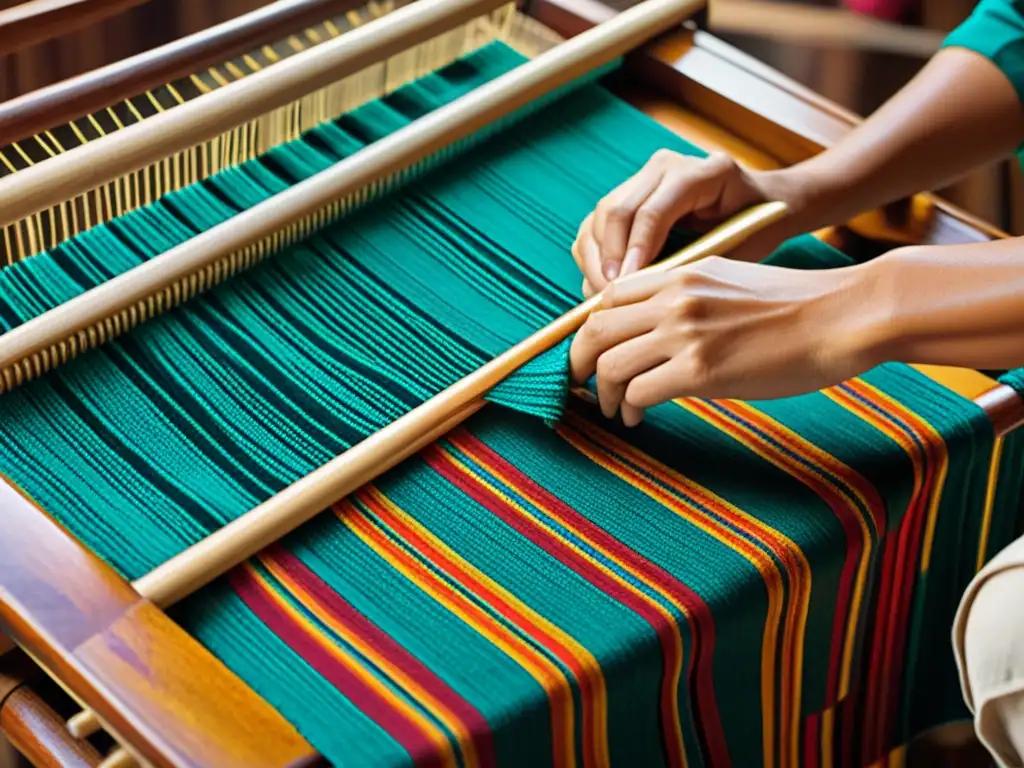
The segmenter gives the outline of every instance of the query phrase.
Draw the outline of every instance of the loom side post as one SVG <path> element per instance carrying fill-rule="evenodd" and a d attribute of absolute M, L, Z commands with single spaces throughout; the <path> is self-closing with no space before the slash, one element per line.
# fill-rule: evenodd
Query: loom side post
<path fill-rule="evenodd" d="M 80 703 L 97 713 L 113 737 L 159 768 L 184 765 L 209 768 L 282 768 L 316 761 L 316 753 L 284 718 L 157 608 L 140 597 L 121 577 L 73 538 L 66 530 L 0 475 L 0 553 L 0 625 L 54 679 Z"/>

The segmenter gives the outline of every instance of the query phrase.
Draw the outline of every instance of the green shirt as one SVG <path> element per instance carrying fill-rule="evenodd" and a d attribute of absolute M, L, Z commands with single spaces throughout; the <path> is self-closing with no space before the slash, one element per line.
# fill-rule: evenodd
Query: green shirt
<path fill-rule="evenodd" d="M 1024 102 L 1024 0 L 980 0 L 972 15 L 950 34 L 944 42 L 944 47 L 963 47 L 984 56 L 994 63 L 1010 80 Z"/>

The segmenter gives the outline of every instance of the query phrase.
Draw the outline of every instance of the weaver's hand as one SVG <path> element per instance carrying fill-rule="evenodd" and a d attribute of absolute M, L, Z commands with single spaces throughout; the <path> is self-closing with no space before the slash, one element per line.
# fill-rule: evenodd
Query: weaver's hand
<path fill-rule="evenodd" d="M 599 401 L 604 414 L 610 418 L 620 411 L 625 425 L 632 426 L 640 422 L 644 409 L 678 397 L 766 399 L 798 394 L 836 384 L 875 365 L 869 345 L 872 331 L 886 309 L 872 295 L 873 286 L 859 267 L 816 271 L 794 270 L 720 258 L 712 258 L 665 273 L 632 275 L 613 282 L 603 293 L 601 308 L 594 312 L 573 340 L 570 360 L 575 380 L 583 382 L 596 372 Z"/>
<path fill-rule="evenodd" d="M 782 199 L 794 207 L 800 184 L 792 175 L 749 172 L 725 154 L 712 155 L 704 159 L 681 155 L 667 150 L 655 153 L 639 172 L 605 196 L 582 224 L 573 247 L 573 255 L 584 276 L 583 292 L 588 297 L 618 277 L 627 275 L 649 264 L 664 246 L 671 228 L 679 221 L 699 232 L 755 203 Z M 753 238 L 729 257 L 756 259 L 767 255 L 786 236 L 777 229 L 769 228 Z"/>

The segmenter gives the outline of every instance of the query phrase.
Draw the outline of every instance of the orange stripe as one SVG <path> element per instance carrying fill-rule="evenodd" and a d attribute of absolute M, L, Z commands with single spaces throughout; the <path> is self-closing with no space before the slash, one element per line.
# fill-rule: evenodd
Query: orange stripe
<path fill-rule="evenodd" d="M 781 575 L 773 559 L 744 538 L 737 536 L 718 521 L 670 493 L 611 454 L 629 456 L 630 460 L 683 496 L 711 509 L 758 539 L 765 535 L 770 538 L 778 535 L 724 500 L 610 434 L 571 414 L 566 422 L 599 445 L 604 444 L 605 452 L 599 453 L 572 433 L 566 425 L 558 426 L 559 433 L 579 451 L 714 538 L 745 557 L 760 572 L 768 593 L 769 605 L 762 649 L 762 715 L 764 734 L 764 758 L 766 768 L 775 764 L 774 722 L 775 658 L 778 645 L 777 635 L 783 612 Z M 782 638 L 783 707 L 790 711 L 788 690 L 797 680 L 792 668 L 795 623 L 803 626 L 807 608 L 806 596 L 810 590 L 810 572 L 799 574 L 790 569 L 785 547 L 780 547 L 782 560 L 793 588 L 797 616 L 791 611 L 786 613 Z M 798 732 L 799 724 L 786 720 L 784 731 Z M 799 551 L 792 542 L 785 541 L 795 550 Z"/>
<path fill-rule="evenodd" d="M 555 766 L 567 768 L 576 764 L 573 702 L 569 684 L 558 667 L 484 611 L 456 591 L 391 541 L 351 501 L 345 500 L 334 507 L 336 516 L 372 550 L 415 585 L 490 641 L 523 667 L 544 689 L 551 703 L 552 731 Z"/>
<path fill-rule="evenodd" d="M 976 570 L 980 571 L 985 564 L 993 510 L 999 478 L 999 471 L 1004 441 L 1004 437 L 997 437 L 994 441 L 987 483 L 985 503 L 982 520 L 976 564 Z"/>
<path fill-rule="evenodd" d="M 584 719 L 591 722 L 595 764 L 601 766 L 610 765 L 607 728 L 607 693 L 603 672 L 597 659 L 575 639 L 539 614 L 465 560 L 373 486 L 366 486 L 356 497 L 409 545 L 437 568 L 478 596 L 492 608 L 558 657 L 584 683 L 581 687 L 586 695 L 581 696 Z"/>
<path fill-rule="evenodd" d="M 677 404 L 736 440 L 756 454 L 805 484 L 826 501 L 832 499 L 838 506 L 847 510 L 859 529 L 862 545 L 846 615 L 835 695 L 836 702 L 846 697 L 849 691 L 860 611 L 863 603 L 871 563 L 872 539 L 863 510 L 867 509 L 873 520 L 876 531 L 883 532 L 885 525 L 885 507 L 875 489 L 854 470 L 773 418 L 746 403 L 735 401 L 721 401 L 716 404 L 733 418 L 728 418 L 721 411 L 701 401 L 679 400 Z M 827 710 L 821 720 L 821 743 L 824 765 L 831 764 L 834 719 Z M 790 757 L 795 762 L 799 754 L 800 691 L 798 686 L 791 717 L 797 728 L 792 735 Z M 813 465 L 823 468 L 825 472 L 820 474 L 777 447 L 740 420 L 755 424 L 784 446 Z M 805 627 L 801 627 L 801 641 L 797 645 L 797 669 L 802 670 L 805 635 Z M 828 474 L 842 478 L 842 484 L 835 482 Z M 837 517 L 842 513 L 836 508 Z"/>
<path fill-rule="evenodd" d="M 454 734 L 462 748 L 465 768 L 474 768 L 480 764 L 470 730 L 461 719 L 429 691 L 384 656 L 377 652 L 375 648 L 340 622 L 284 570 L 268 557 L 259 557 L 261 564 L 311 613 L 365 657 L 371 660 L 376 667 L 384 671 L 391 680 L 406 691 Z M 306 632 L 321 632 L 316 626 L 307 621 Z"/>
<path fill-rule="evenodd" d="M 672 656 L 675 665 L 671 671 L 673 690 L 677 691 L 682 672 L 683 648 L 682 639 L 674 617 L 662 604 L 648 595 L 582 550 L 537 519 L 513 499 L 491 484 L 451 454 L 441 451 L 443 458 L 461 472 L 473 478 L 474 482 L 500 498 L 526 522 L 574 551 L 592 567 L 600 571 L 658 612 L 672 632 Z M 676 705 L 671 712 L 675 731 L 673 737 L 677 743 L 685 767 L 686 761 L 678 710 Z M 448 435 L 448 440 L 469 456 L 474 457 L 471 448 L 460 441 L 457 434 Z M 629 572 L 634 572 L 609 553 L 605 552 L 597 543 L 588 541 L 589 545 L 600 551 Z M 494 467 L 488 465 L 488 470 L 494 472 L 496 477 L 508 487 L 516 487 L 511 481 L 498 473 Z M 556 519 L 560 519 L 554 510 L 542 506 L 543 512 Z M 685 617 L 688 613 L 680 606 Z"/>
<path fill-rule="evenodd" d="M 436 750 L 436 754 L 442 758 L 444 765 L 456 768 L 457 762 L 448 736 L 423 715 L 397 695 L 363 667 L 361 663 L 342 648 L 323 635 L 315 625 L 277 592 L 251 564 L 245 563 L 243 567 L 247 574 L 282 611 L 315 642 L 341 663 L 363 682 L 367 687 L 371 688 L 395 710 L 399 712 L 425 734 Z"/>
<path fill-rule="evenodd" d="M 925 420 L 882 391 L 860 379 L 854 379 L 824 393 L 898 443 L 911 460 L 914 478 L 914 488 L 907 514 L 901 527 L 893 574 L 892 602 L 888 605 L 888 616 L 883 616 L 879 668 L 869 678 L 867 705 L 874 717 L 875 726 L 874 739 L 868 743 L 871 751 L 876 752 L 885 746 L 886 733 L 890 725 L 890 699 L 885 688 L 893 678 L 893 670 L 901 664 L 906 639 L 902 634 L 913 588 L 913 577 L 907 572 L 908 562 L 915 556 L 914 547 L 916 543 L 910 540 L 917 514 L 925 514 L 925 529 L 918 551 L 920 558 L 919 573 L 926 573 L 930 563 L 930 556 L 938 510 L 948 469 L 948 453 L 942 436 Z M 858 401 L 850 392 L 877 406 L 877 411 Z M 926 461 L 931 471 L 926 470 Z"/>

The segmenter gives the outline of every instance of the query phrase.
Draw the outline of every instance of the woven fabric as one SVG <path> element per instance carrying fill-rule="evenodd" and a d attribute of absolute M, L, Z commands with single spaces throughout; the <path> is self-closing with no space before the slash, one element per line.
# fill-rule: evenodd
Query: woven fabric
<path fill-rule="evenodd" d="M 1000 382 L 1011 387 L 1020 394 L 1024 396 L 1024 368 L 1019 368 L 1008 372 L 999 377 Z"/>
<path fill-rule="evenodd" d="M 170 612 L 174 618 L 279 710 L 334 764 L 355 766 L 871 765 L 932 724 L 963 714 L 948 638 L 957 599 L 977 567 L 1011 539 L 1020 487 L 1020 440 L 996 440 L 982 411 L 906 366 L 888 365 L 826 392 L 766 403 L 684 401 L 653 408 L 638 430 L 620 430 L 566 395 L 564 344 L 490 393 L 498 404 Z M 568 253 L 578 223 L 605 192 L 631 174 L 659 147 L 699 152 L 597 86 L 586 86 L 409 187 L 382 199 L 225 285 L 0 399 L 0 468 L 126 577 L 136 578 L 460 377 L 579 301 L 580 276 Z M 8 328 L 251 205 L 519 61 L 507 48 L 495 46 L 268 155 L 0 273 L 0 317 Z M 770 260 L 793 267 L 824 268 L 850 263 L 837 252 L 806 236 L 786 244 Z"/>

